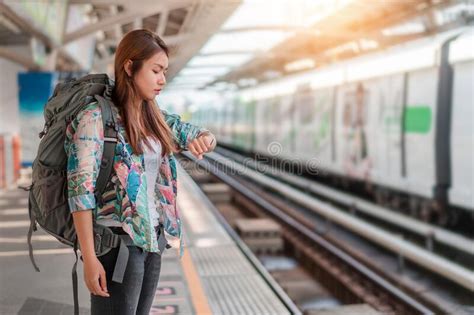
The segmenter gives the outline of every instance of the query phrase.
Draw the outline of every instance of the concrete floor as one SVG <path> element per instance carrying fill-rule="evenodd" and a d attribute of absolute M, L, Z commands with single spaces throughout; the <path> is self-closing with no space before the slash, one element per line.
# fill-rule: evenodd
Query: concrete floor
<path fill-rule="evenodd" d="M 0 315 L 11 315 L 15 314 L 68 315 L 73 314 L 72 269 L 75 260 L 75 256 L 72 248 L 62 244 L 39 228 L 33 235 L 33 241 L 34 257 L 41 272 L 36 272 L 29 258 L 27 242 L 27 234 L 29 227 L 29 221 L 27 207 L 27 192 L 20 190 L 0 190 Z M 172 249 L 165 251 L 163 258 L 162 268 L 158 287 L 150 314 L 193 314 L 192 304 L 177 249 L 175 243 Z M 90 314 L 90 294 L 83 281 L 83 265 L 80 259 L 77 266 L 80 314 Z"/>
<path fill-rule="evenodd" d="M 33 247 L 36 251 L 35 258 L 41 272 L 36 272 L 29 258 L 26 238 L 29 226 L 27 208 L 27 192 L 19 190 L 0 191 L 0 305 L 0 314 L 71 314 L 73 310 L 72 279 L 71 273 L 75 258 L 73 250 L 48 236 L 48 234 L 40 229 L 34 233 Z M 83 282 L 82 266 L 78 263 L 79 301 L 82 314 L 89 314 L 89 293 Z"/>

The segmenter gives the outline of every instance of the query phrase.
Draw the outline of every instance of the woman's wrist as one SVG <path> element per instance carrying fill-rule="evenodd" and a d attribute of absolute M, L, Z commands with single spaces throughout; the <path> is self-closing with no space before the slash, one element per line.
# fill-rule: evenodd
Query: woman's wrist
<path fill-rule="evenodd" d="M 96 259 L 97 258 L 95 252 L 81 252 L 82 258 L 83 256 L 83 261 L 86 262 L 92 261 Z"/>
<path fill-rule="evenodd" d="M 92 210 L 87 210 L 85 211 L 81 211 L 73 212 L 72 215 L 76 232 L 76 236 L 78 239 L 78 243 L 80 251 L 84 261 L 89 261 L 93 260 L 96 256 L 94 246 L 94 237 L 92 219 Z"/>
<path fill-rule="evenodd" d="M 204 130 L 199 133 L 198 138 L 202 136 L 206 136 L 210 138 L 209 143 L 210 147 L 210 151 L 213 151 L 215 149 L 216 145 L 216 139 L 214 135 L 209 131 L 208 130 Z"/>

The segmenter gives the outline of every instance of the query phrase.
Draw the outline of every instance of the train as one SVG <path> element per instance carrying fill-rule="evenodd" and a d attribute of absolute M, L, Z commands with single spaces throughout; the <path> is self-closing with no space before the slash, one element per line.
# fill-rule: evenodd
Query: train
<path fill-rule="evenodd" d="M 222 94 L 218 102 L 197 105 L 191 115 L 191 121 L 209 128 L 216 136 L 221 145 L 247 153 L 300 163 L 317 167 L 319 177 L 331 179 L 332 184 L 363 192 L 379 204 L 393 208 L 425 221 L 447 226 L 455 224 L 467 217 L 469 222 L 474 223 L 474 200 L 473 193 L 474 135 L 473 131 L 474 115 L 474 27 L 470 26 L 408 42 L 373 53 L 342 61 L 312 70 L 283 77 L 230 93 Z"/>

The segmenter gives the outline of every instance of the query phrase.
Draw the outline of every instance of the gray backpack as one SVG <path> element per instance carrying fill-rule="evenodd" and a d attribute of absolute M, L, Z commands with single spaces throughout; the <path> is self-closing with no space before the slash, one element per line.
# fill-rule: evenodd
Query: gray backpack
<path fill-rule="evenodd" d="M 79 315 L 77 283 L 78 242 L 67 198 L 67 175 L 66 171 L 67 155 L 64 149 L 64 144 L 67 126 L 75 118 L 77 114 L 93 101 L 97 101 L 101 108 L 105 139 L 103 156 L 100 169 L 96 183 L 95 197 L 99 206 L 103 205 L 102 197 L 112 173 L 115 148 L 117 141 L 117 131 L 114 114 L 112 109 L 113 103 L 111 99 L 113 83 L 104 73 L 95 75 L 89 75 L 77 80 L 73 79 L 57 85 L 44 110 L 45 125 L 43 130 L 39 135 L 41 139 L 37 155 L 33 163 L 32 185 L 28 187 L 29 193 L 29 207 L 30 227 L 28 233 L 28 243 L 30 259 L 36 271 L 40 271 L 33 257 L 33 250 L 31 242 L 32 232 L 37 230 L 37 224 L 44 230 L 62 243 L 72 247 L 76 257 L 72 272 L 73 284 L 74 312 Z M 120 237 L 112 232 L 108 227 L 97 224 L 94 217 L 93 227 L 95 252 L 98 257 L 107 253 L 113 248 L 120 245 Z"/>

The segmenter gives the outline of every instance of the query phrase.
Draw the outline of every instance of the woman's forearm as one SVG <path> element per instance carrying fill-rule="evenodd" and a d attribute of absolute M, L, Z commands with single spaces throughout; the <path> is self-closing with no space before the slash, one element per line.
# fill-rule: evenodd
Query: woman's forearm
<path fill-rule="evenodd" d="M 85 211 L 77 211 L 72 213 L 74 224 L 80 247 L 82 256 L 84 260 L 88 260 L 95 257 L 94 242 L 93 234 L 92 217 L 92 210 L 87 210 Z"/>

